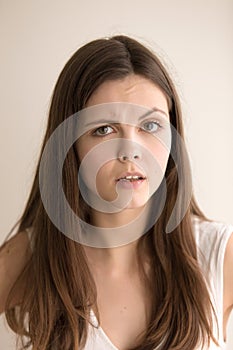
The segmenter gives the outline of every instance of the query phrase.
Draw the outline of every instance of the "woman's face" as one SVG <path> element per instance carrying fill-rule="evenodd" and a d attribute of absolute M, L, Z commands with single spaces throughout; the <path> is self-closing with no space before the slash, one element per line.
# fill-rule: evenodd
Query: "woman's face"
<path fill-rule="evenodd" d="M 86 107 L 91 107 L 103 104 L 113 104 L 113 108 L 117 105 L 118 111 L 122 109 L 123 113 L 129 117 L 120 118 L 114 122 L 103 123 L 101 116 L 97 113 L 94 117 L 94 123 L 76 142 L 76 148 L 80 163 L 86 158 L 84 173 L 84 179 L 92 174 L 95 179 L 96 188 L 98 193 L 101 198 L 108 202 L 115 201 L 120 191 L 121 195 L 130 190 L 132 195 L 131 201 L 127 204 L 127 208 L 135 208 L 142 207 L 148 200 L 151 195 L 158 187 L 165 173 L 170 151 L 166 142 L 162 142 L 162 134 L 169 125 L 169 112 L 166 98 L 162 91 L 154 84 L 150 80 L 138 75 L 131 75 L 121 80 L 107 81 L 97 88 L 88 101 Z M 108 157 L 99 168 L 96 175 L 93 166 L 98 157 L 102 157 L 105 149 L 107 155 L 111 147 L 116 147 L 115 156 Z M 143 113 L 145 117 L 138 118 L 136 122 L 131 123 L 132 112 L 130 113 L 132 107 L 139 110 L 152 111 L 148 113 Z M 160 174 L 156 178 L 156 174 L 152 175 L 149 167 L 156 162 Z M 122 104 L 114 104 L 121 101 Z M 128 107 L 129 112 L 125 113 Z M 90 155 L 93 151 L 93 157 Z M 99 153 L 95 151 L 99 149 Z"/>

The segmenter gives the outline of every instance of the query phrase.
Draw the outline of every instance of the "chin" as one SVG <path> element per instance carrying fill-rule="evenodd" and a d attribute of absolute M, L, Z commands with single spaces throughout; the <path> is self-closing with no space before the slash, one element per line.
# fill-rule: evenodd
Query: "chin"
<path fill-rule="evenodd" d="M 130 203 L 127 205 L 125 209 L 137 209 L 142 208 L 148 203 L 149 199 L 150 198 L 141 199 L 143 198 L 140 198 L 136 199 L 132 199 Z"/>

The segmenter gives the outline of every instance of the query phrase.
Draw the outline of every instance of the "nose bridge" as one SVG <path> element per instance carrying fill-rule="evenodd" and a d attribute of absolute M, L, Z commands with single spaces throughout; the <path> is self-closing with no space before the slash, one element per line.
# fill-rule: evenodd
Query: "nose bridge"
<path fill-rule="evenodd" d="M 134 125 L 128 124 L 123 124 L 122 127 L 122 137 L 125 139 L 132 140 L 136 140 L 136 127 Z"/>
<path fill-rule="evenodd" d="M 125 156 L 130 159 L 142 158 L 141 157 L 141 150 L 139 142 L 137 139 L 136 127 L 134 125 L 124 124 L 122 127 L 121 135 L 121 139 L 119 141 L 118 146 L 118 156 L 120 157 Z"/>

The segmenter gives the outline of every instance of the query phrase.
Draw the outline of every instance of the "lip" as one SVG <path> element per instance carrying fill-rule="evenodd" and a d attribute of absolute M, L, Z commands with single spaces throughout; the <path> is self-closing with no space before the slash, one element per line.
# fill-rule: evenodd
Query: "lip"
<path fill-rule="evenodd" d="M 120 188 L 125 189 L 132 189 L 136 190 L 140 188 L 145 182 L 147 180 L 145 175 L 143 173 L 136 171 L 128 171 L 120 174 L 116 180 L 116 182 Z M 124 176 L 125 178 L 127 176 L 138 176 L 142 178 L 137 180 L 131 181 L 124 180 Z"/>
<path fill-rule="evenodd" d="M 139 172 L 125 172 L 121 174 L 119 174 L 121 175 L 117 177 L 116 182 L 117 182 L 126 177 L 127 176 L 135 176 L 142 177 L 142 179 L 138 180 L 134 180 L 137 181 L 142 181 L 146 179 L 145 175 Z"/>

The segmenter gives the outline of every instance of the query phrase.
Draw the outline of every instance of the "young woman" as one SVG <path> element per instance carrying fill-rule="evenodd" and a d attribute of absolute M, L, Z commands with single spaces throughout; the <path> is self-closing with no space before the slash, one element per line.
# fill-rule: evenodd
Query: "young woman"
<path fill-rule="evenodd" d="M 183 138 L 182 118 L 179 100 L 174 86 L 168 74 L 156 55 L 135 40 L 125 36 L 116 36 L 111 38 L 96 40 L 82 47 L 73 55 L 64 68 L 55 87 L 51 104 L 47 129 L 32 189 L 24 212 L 17 226 L 17 234 L 3 245 L 0 252 L 0 310 L 6 314 L 8 324 L 21 337 L 23 350 L 31 347 L 37 350 L 59 349 L 66 350 L 154 349 L 167 350 L 221 349 L 225 344 L 227 321 L 233 305 L 233 278 L 231 269 L 233 262 L 233 226 L 207 220 L 193 198 L 191 180 Z"/>

